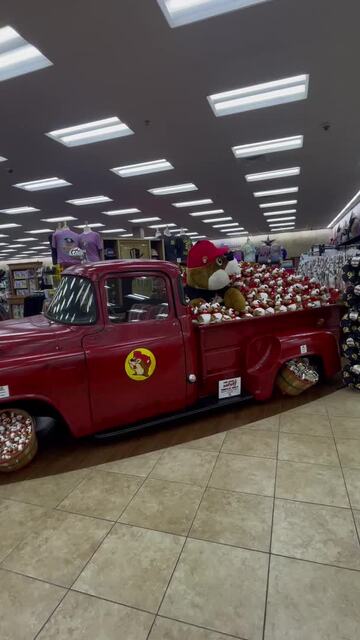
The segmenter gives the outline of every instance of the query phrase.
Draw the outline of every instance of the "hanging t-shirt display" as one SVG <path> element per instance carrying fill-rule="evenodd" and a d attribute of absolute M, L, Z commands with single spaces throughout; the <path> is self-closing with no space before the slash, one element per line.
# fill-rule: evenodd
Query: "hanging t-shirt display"
<path fill-rule="evenodd" d="M 177 260 L 177 256 L 176 239 L 172 236 L 166 236 L 165 234 L 164 239 L 165 257 L 167 261 L 174 262 L 178 261 Z"/>
<path fill-rule="evenodd" d="M 75 265 L 80 263 L 81 259 L 81 253 L 79 250 L 79 235 L 70 229 L 60 229 L 53 234 L 52 241 L 52 247 L 56 249 L 57 253 L 57 260 L 60 265 Z"/>
<path fill-rule="evenodd" d="M 261 264 L 267 264 L 271 262 L 271 246 L 270 246 L 266 244 L 259 246 L 257 251 L 258 259 L 258 263 Z"/>
<path fill-rule="evenodd" d="M 243 253 L 244 261 L 249 262 L 255 262 L 256 256 L 256 249 L 254 245 L 252 244 L 250 240 L 247 240 L 245 244 L 241 247 L 241 249 Z"/>
<path fill-rule="evenodd" d="M 103 248 L 103 244 L 102 240 L 100 236 L 97 232 L 91 231 L 81 233 L 79 240 L 79 246 L 85 251 L 86 255 L 86 260 L 89 262 L 93 262 L 100 261 L 101 257 L 101 252 Z"/>

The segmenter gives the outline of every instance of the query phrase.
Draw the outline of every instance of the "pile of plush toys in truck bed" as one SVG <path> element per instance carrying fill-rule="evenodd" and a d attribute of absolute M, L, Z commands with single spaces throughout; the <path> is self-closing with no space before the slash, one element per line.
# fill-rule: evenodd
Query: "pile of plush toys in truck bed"
<path fill-rule="evenodd" d="M 231 286 L 239 290 L 245 300 L 244 310 L 236 310 L 223 304 L 222 300 L 215 295 L 214 300 L 209 302 L 203 301 L 196 302 L 191 304 L 191 311 L 194 321 L 201 323 L 221 322 L 266 316 L 322 306 L 334 303 L 339 300 L 340 294 L 338 290 L 319 285 L 316 280 L 291 273 L 280 267 L 245 263 L 240 263 L 240 273 L 230 275 Z"/>

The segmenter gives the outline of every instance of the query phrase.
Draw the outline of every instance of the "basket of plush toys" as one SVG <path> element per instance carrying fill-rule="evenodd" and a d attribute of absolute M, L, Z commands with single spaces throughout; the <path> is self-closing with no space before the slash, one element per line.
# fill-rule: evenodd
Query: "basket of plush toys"
<path fill-rule="evenodd" d="M 309 358 L 300 358 L 288 361 L 281 369 L 276 379 L 276 384 L 283 394 L 286 395 L 296 396 L 313 386 L 319 381 L 319 375 L 315 368 L 310 363 Z"/>
<path fill-rule="evenodd" d="M 18 470 L 24 467 L 31 462 L 37 452 L 37 440 L 34 421 L 30 414 L 20 409 L 6 409 L 0 412 L 0 472 L 6 473 Z"/>
<path fill-rule="evenodd" d="M 189 299 L 192 318 L 194 322 L 205 324 L 234 321 L 320 307 L 337 302 L 340 296 L 339 289 L 330 289 L 317 283 L 316 279 L 292 273 L 278 266 L 262 265 L 251 263 L 238 263 L 227 247 L 217 247 L 209 241 L 205 240 L 196 243 L 189 252 L 186 279 L 185 291 Z"/>

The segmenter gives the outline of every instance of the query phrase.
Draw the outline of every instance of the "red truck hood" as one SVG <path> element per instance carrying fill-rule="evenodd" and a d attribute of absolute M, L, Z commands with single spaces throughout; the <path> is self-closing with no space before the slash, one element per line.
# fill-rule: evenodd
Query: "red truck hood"
<path fill-rule="evenodd" d="M 24 354 L 29 351 L 36 352 L 40 343 L 47 343 L 58 342 L 68 335 L 77 331 L 80 327 L 59 324 L 51 322 L 42 315 L 16 320 L 8 320 L 0 322 L 0 358 L 4 351 L 14 356 L 17 351 L 17 347 L 19 348 L 18 353 Z"/>

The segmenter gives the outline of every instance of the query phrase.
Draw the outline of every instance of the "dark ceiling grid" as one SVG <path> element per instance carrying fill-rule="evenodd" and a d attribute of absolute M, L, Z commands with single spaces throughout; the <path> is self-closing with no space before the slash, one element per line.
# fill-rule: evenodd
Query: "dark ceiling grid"
<path fill-rule="evenodd" d="M 50 3 L 45 0 L 3 0 L 0 9 L 0 26 L 10 25 L 35 45 L 53 62 L 55 66 L 0 83 L 0 153 L 9 159 L 0 164 L 1 209 L 29 204 L 42 209 L 39 213 L 15 216 L 1 215 L 1 222 L 17 220 L 24 226 L 9 232 L 10 240 L 43 225 L 41 218 L 69 215 L 92 222 L 105 220 L 106 226 L 131 228 L 122 216 L 111 218 L 101 215 L 103 209 L 137 207 L 144 217 L 158 215 L 166 222 L 175 222 L 216 237 L 216 229 L 187 214 L 188 210 L 173 208 L 172 201 L 208 197 L 214 200 L 213 208 L 221 208 L 253 234 L 268 229 L 253 193 L 257 189 L 293 186 L 294 178 L 247 184 L 244 174 L 297 165 L 303 170 L 295 182 L 299 186 L 297 228 L 323 228 L 358 188 L 360 129 L 358 125 L 360 94 L 357 78 L 359 1 L 347 0 L 346 11 L 327 0 L 276 0 L 173 30 L 169 28 L 155 0 L 106 0 L 99 11 L 99 0 L 78 0 L 74 3 Z M 310 73 L 310 88 L 308 100 L 216 119 L 205 97 L 216 92 L 298 74 Z M 49 130 L 116 115 L 136 132 L 134 136 L 68 149 L 44 136 Z M 297 134 L 304 134 L 304 148 L 253 159 L 235 160 L 231 146 Z M 175 166 L 173 171 L 123 179 L 110 172 L 115 166 L 165 158 Z M 62 177 L 72 183 L 70 187 L 31 194 L 14 188 L 13 183 L 52 176 Z M 148 188 L 193 181 L 200 190 L 176 196 L 153 197 Z M 115 201 L 108 206 L 75 207 L 64 202 L 70 198 L 106 194 Z M 330 130 L 324 132 L 323 122 L 331 122 Z"/>

